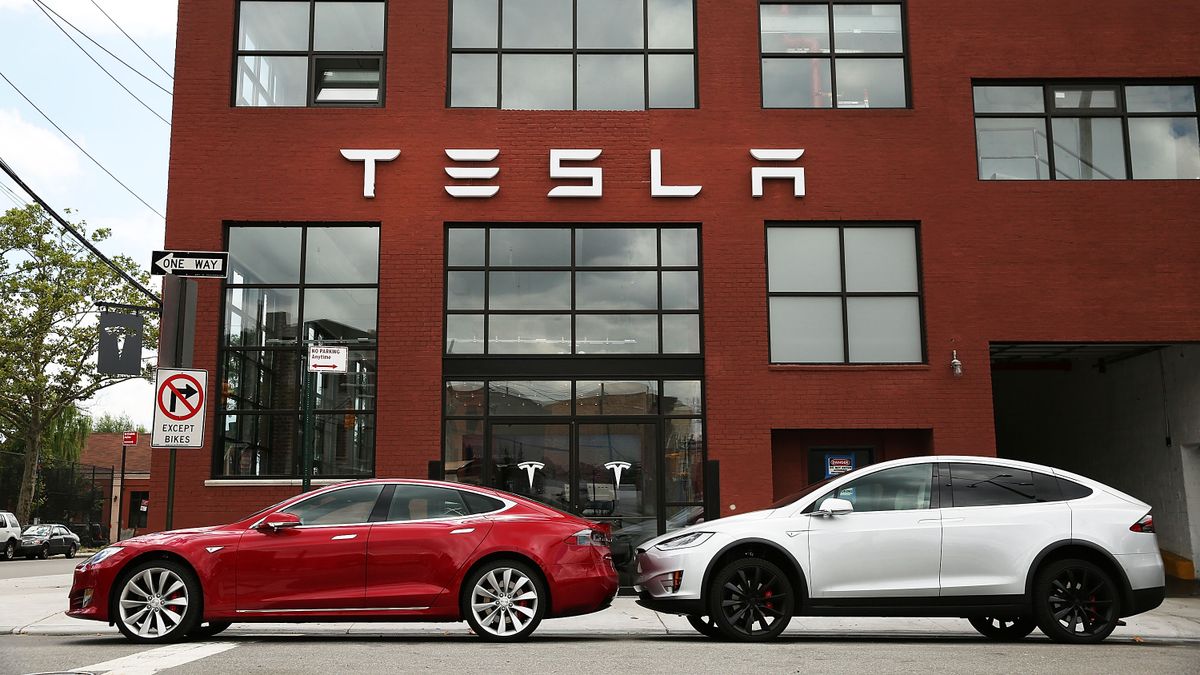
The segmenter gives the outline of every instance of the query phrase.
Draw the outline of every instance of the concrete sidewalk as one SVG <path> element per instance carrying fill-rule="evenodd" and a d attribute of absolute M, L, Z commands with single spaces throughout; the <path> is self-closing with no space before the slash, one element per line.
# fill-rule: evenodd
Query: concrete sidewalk
<path fill-rule="evenodd" d="M 64 615 L 71 575 L 49 575 L 0 580 L 0 634 L 56 635 L 61 636 L 117 634 L 117 629 L 106 624 L 69 618 Z M 585 616 L 547 620 L 537 629 L 539 635 L 631 636 L 695 635 L 685 618 L 657 613 L 637 605 L 632 598 L 620 597 L 608 610 Z M 974 638 L 979 636 L 965 620 L 952 618 L 852 618 L 802 617 L 793 619 L 786 633 L 796 635 L 852 637 L 868 638 L 872 636 L 927 638 L 939 637 Z M 470 633 L 466 623 L 254 623 L 234 624 L 224 635 L 374 635 L 415 636 L 466 635 Z M 1157 610 L 1127 619 L 1128 625 L 1117 629 L 1110 640 L 1200 641 L 1200 598 L 1187 598 L 1169 598 Z"/>

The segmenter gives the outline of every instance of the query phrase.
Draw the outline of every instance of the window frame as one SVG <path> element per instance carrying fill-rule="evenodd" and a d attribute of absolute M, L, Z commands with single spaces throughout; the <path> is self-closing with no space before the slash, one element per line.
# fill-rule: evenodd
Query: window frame
<path fill-rule="evenodd" d="M 223 250 L 228 251 L 231 232 L 234 228 L 297 228 L 301 229 L 298 276 L 295 282 L 232 284 L 228 275 L 222 279 L 216 336 L 217 346 L 216 383 L 225 383 L 227 363 L 231 355 L 238 355 L 240 365 L 247 358 L 268 352 L 295 354 L 299 390 L 295 409 L 273 408 L 225 408 L 226 401 L 241 397 L 226 396 L 221 390 L 213 418 L 212 480 L 269 480 L 302 478 L 299 456 L 293 458 L 290 473 L 246 474 L 227 474 L 222 473 L 226 439 L 225 417 L 249 418 L 254 416 L 278 418 L 294 417 L 299 420 L 299 436 L 297 450 L 303 455 L 303 444 L 313 439 L 304 439 L 303 428 L 304 403 L 303 398 L 304 359 L 309 343 L 305 339 L 304 301 L 306 289 L 372 289 L 376 291 L 376 331 L 373 341 L 346 345 L 352 350 L 374 353 L 376 384 L 373 407 L 361 409 L 341 408 L 314 408 L 310 413 L 315 416 L 363 415 L 372 418 L 375 434 L 370 474 L 321 474 L 315 478 L 334 478 L 363 479 L 375 476 L 378 462 L 378 402 L 380 280 L 377 275 L 376 283 L 307 283 L 306 278 L 309 228 L 372 228 L 378 231 L 382 242 L 382 228 L 379 222 L 298 221 L 275 222 L 225 221 L 223 228 Z M 230 289 L 284 289 L 297 291 L 297 335 L 294 342 L 269 346 L 235 346 L 227 344 L 226 336 L 229 293 Z M 377 262 L 382 262 L 382 243 L 376 249 Z"/>
<path fill-rule="evenodd" d="M 976 180 L 982 182 L 1012 182 L 1035 181 L 1088 182 L 1101 179 L 1059 178 L 1056 163 L 1053 120 L 1067 118 L 1097 118 L 1120 119 L 1121 125 L 1125 176 L 1105 179 L 1119 181 L 1179 181 L 1196 180 L 1191 178 L 1139 178 L 1134 175 L 1132 149 L 1129 125 L 1129 119 L 1158 119 L 1182 117 L 1195 119 L 1200 128 L 1200 78 L 1119 79 L 998 79 L 979 78 L 971 80 L 970 91 L 972 102 L 977 87 L 1039 87 L 1042 91 L 1043 111 L 1039 113 L 1023 112 L 980 112 L 973 110 L 973 126 L 976 161 Z M 982 173 L 979 136 L 975 121 L 979 119 L 1026 119 L 1041 120 L 1045 123 L 1047 154 L 1046 163 L 1047 177 L 1004 179 L 983 178 Z M 1197 110 L 1190 112 L 1128 112 L 1127 88 L 1140 86 L 1191 86 Z M 1116 108 L 1101 109 L 1061 108 L 1055 104 L 1054 92 L 1059 89 L 1084 89 L 1094 91 L 1116 89 Z"/>
<path fill-rule="evenodd" d="M 911 71 L 911 50 L 909 40 L 908 0 L 759 0 L 756 9 L 759 41 L 760 89 L 760 108 L 764 110 L 882 110 L 886 111 L 909 110 L 914 109 Z M 899 5 L 900 9 L 902 53 L 888 52 L 844 53 L 842 58 L 857 59 L 902 59 L 904 71 L 904 81 L 905 105 L 897 107 L 838 106 L 837 70 L 836 61 L 838 57 L 835 44 L 834 5 Z M 828 9 L 828 24 L 830 44 L 829 52 L 825 55 L 819 52 L 769 53 L 763 51 L 762 38 L 763 31 L 761 7 L 765 5 L 801 5 L 824 6 Z M 830 65 L 831 106 L 827 107 L 800 107 L 766 106 L 764 61 L 771 58 L 784 59 L 796 58 L 825 59 Z"/>
<path fill-rule="evenodd" d="M 928 365 L 927 331 L 924 292 L 922 241 L 920 224 L 916 222 L 826 221 L 766 221 L 763 241 L 766 299 L 768 364 L 774 366 L 866 366 L 907 367 Z M 771 335 L 771 300 L 775 297 L 839 298 L 841 302 L 843 361 L 778 361 L 774 359 Z M 896 228 L 913 230 L 917 288 L 916 292 L 846 291 L 846 263 L 845 230 L 855 228 Z M 850 361 L 849 299 L 849 298 L 916 298 L 917 304 L 921 356 L 919 361 Z M 838 232 L 840 291 L 817 291 L 813 292 L 793 291 L 772 291 L 770 287 L 770 254 L 768 232 L 774 228 L 836 228 Z"/>
<path fill-rule="evenodd" d="M 692 49 L 666 48 L 649 48 L 649 0 L 642 0 L 643 45 L 642 49 L 630 48 L 579 48 L 578 43 L 578 0 L 570 0 L 572 15 L 572 46 L 568 48 L 504 48 L 503 41 L 504 0 L 497 0 L 497 39 L 495 48 L 454 47 L 454 0 L 450 0 L 448 8 L 445 109 L 478 110 L 510 110 L 518 112 L 579 112 L 578 55 L 641 55 L 643 76 L 643 109 L 582 109 L 587 112 L 617 113 L 646 112 L 653 110 L 695 110 L 700 108 L 700 79 L 698 14 L 696 0 L 692 0 Z M 507 108 L 503 107 L 503 57 L 507 54 L 556 55 L 570 55 L 572 63 L 572 106 L 568 109 L 527 109 Z M 689 107 L 651 107 L 651 101 L 649 64 L 651 55 L 690 55 L 692 59 L 693 81 L 693 105 Z M 453 76 L 453 62 L 455 54 L 496 55 L 495 106 L 452 106 Z"/>
<path fill-rule="evenodd" d="M 342 108 L 382 108 L 386 106 L 386 85 L 389 30 L 390 0 L 237 0 L 234 7 L 232 76 L 231 80 L 230 107 L 240 109 L 255 109 Z M 372 2 L 383 5 L 384 20 L 381 51 L 352 52 L 315 50 L 315 41 L 316 6 L 317 2 L 327 3 Z M 238 91 L 241 59 L 246 56 L 283 57 L 306 57 L 306 92 L 304 105 L 268 106 L 238 105 Z M 241 11 L 243 3 L 248 1 L 269 2 L 308 2 L 309 9 L 307 50 L 245 50 L 240 48 Z M 379 92 L 376 101 L 346 101 L 316 102 L 316 60 L 327 58 L 343 58 L 348 59 L 377 58 L 379 62 Z"/>

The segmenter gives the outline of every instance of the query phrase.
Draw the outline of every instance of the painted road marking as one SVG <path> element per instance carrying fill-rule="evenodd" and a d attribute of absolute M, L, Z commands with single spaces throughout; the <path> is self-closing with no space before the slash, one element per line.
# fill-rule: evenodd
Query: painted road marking
<path fill-rule="evenodd" d="M 71 672 L 106 672 L 110 675 L 151 675 L 162 670 L 176 667 L 227 651 L 236 647 L 239 643 L 227 642 L 204 642 L 200 643 L 185 643 L 175 644 L 149 650 L 121 658 L 73 669 Z"/>

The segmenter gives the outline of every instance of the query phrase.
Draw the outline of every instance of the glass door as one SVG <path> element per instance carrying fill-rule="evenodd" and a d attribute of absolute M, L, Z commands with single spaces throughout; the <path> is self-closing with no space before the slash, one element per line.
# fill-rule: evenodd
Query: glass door
<path fill-rule="evenodd" d="M 526 496 L 565 511 L 579 513 L 572 507 L 571 490 L 571 443 L 570 424 L 508 423 L 492 423 L 491 428 L 491 439 L 489 451 L 490 482 L 493 487 Z"/>

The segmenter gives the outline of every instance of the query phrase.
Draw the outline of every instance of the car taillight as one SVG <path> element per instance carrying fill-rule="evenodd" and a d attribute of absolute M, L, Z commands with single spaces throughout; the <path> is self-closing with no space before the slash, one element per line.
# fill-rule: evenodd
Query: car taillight
<path fill-rule="evenodd" d="M 1129 528 L 1132 532 L 1154 533 L 1155 531 L 1153 518 L 1152 514 L 1147 514 Z"/>
<path fill-rule="evenodd" d="M 575 533 L 566 539 L 566 543 L 579 546 L 609 546 L 611 541 L 609 535 L 601 529 L 584 529 Z"/>

